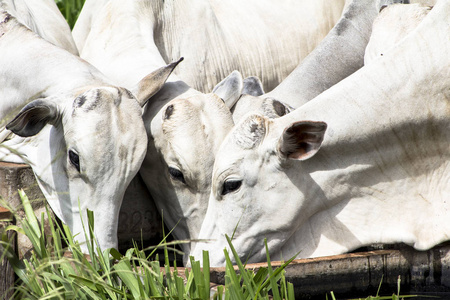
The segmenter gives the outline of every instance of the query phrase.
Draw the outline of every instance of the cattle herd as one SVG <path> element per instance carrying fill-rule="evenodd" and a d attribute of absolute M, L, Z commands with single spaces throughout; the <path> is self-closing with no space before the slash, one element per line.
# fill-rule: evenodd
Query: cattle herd
<path fill-rule="evenodd" d="M 125 191 L 138 172 L 176 239 L 192 241 L 182 245 L 186 263 L 189 255 L 200 258 L 204 249 L 210 251 L 211 266 L 225 265 L 223 249 L 227 247 L 226 236 L 234 235 L 233 244 L 241 257 L 251 263 L 265 260 L 264 238 L 267 238 L 271 258 L 310 257 L 339 254 L 376 243 L 405 243 L 423 251 L 450 239 L 450 0 L 314 0 L 280 1 L 260 0 L 232 1 L 87 0 L 72 32 L 52 0 L 0 0 L 0 161 L 30 164 L 42 191 L 55 214 L 76 233 L 81 232 L 87 208 L 95 214 L 95 236 L 101 248 L 117 247 L 118 216 Z M 83 243 L 84 234 L 77 237 Z"/>

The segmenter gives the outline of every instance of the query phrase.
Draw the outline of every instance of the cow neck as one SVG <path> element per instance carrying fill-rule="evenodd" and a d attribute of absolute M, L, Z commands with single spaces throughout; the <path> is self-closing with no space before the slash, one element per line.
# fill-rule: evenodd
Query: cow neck
<path fill-rule="evenodd" d="M 448 174 L 449 146 L 449 110 L 450 63 L 448 56 L 450 45 L 447 37 L 450 27 L 447 22 L 450 3 L 441 0 L 430 14 L 409 38 L 383 59 L 362 69 L 347 79 L 289 115 L 274 121 L 279 130 L 298 120 L 314 120 L 327 122 L 328 127 L 323 146 L 315 156 L 298 164 L 302 172 L 310 175 L 317 186 L 313 194 L 317 195 L 319 191 L 327 202 L 327 209 L 317 208 L 303 227 L 312 228 L 319 225 L 320 218 L 339 215 L 339 225 L 335 222 L 330 222 L 333 226 L 316 230 L 320 235 L 331 236 L 337 232 L 352 232 L 351 236 L 344 237 L 343 251 L 372 242 L 375 237 L 364 233 L 386 231 L 396 228 L 402 228 L 404 241 L 424 249 L 445 239 L 442 235 L 431 236 L 425 230 L 443 222 L 435 213 L 449 209 L 442 197 L 448 188 L 444 174 Z M 327 245 L 321 246 L 318 236 L 311 254 L 306 249 L 302 255 L 326 255 Z M 416 226 L 419 216 L 433 224 L 420 228 Z M 377 242 L 388 243 L 396 239 L 395 235 L 388 234 Z M 368 204 L 370 208 L 368 214 L 354 213 Z M 425 57 L 420 57 L 412 53 L 419 48 Z M 302 241 L 301 230 L 292 238 Z M 390 218 L 380 218 L 387 212 L 394 212 Z M 426 33 L 433 32 L 433 36 Z"/>
<path fill-rule="evenodd" d="M 68 91 L 80 88 L 84 86 L 100 85 L 104 85 L 106 81 L 103 75 L 94 68 L 79 58 L 60 48 L 53 45 L 42 39 L 19 23 L 12 17 L 7 14 L 0 30 L 0 46 L 2 67 L 0 73 L 4 79 L 2 86 L 2 90 L 6 90 L 11 89 L 17 91 L 17 98 L 15 102 L 17 105 L 35 98 L 59 94 L 63 91 Z"/>
<path fill-rule="evenodd" d="M 9 4 L 8 1 L 3 1 L 2 6 L 4 8 L 15 17 L 18 21 L 26 26 L 46 40 L 78 56 L 78 51 L 72 37 L 69 25 L 60 13 L 57 6 L 49 0 L 45 5 L 39 1 L 9 1 L 14 3 Z"/>
<path fill-rule="evenodd" d="M 271 97 L 282 101 L 294 107 L 299 107 L 304 104 L 343 79 L 352 74 L 363 66 L 365 49 L 370 37 L 373 21 L 377 15 L 376 6 L 372 0 L 364 0 L 360 1 L 353 1 L 347 8 L 338 22 L 314 51 L 305 58 L 295 70 L 272 91 L 266 94 L 265 97 Z"/>
<path fill-rule="evenodd" d="M 450 84 L 448 51 L 450 51 L 450 42 L 446 37 L 450 26 L 447 21 L 450 2 L 440 1 L 424 20 L 409 37 L 379 60 L 370 65 L 363 68 L 303 106 L 291 113 L 274 121 L 278 127 L 283 128 L 296 121 L 303 120 L 314 120 L 328 122 L 329 128 L 326 137 L 326 145 L 339 145 L 364 139 L 376 132 L 386 131 L 409 122 L 426 122 L 429 118 L 428 113 L 440 115 L 438 108 L 442 105 L 442 98 L 448 94 L 448 88 Z M 423 101 L 431 97 L 437 98 L 437 101 Z M 421 106 L 426 112 L 416 108 Z M 434 30 L 434 35 L 428 34 Z M 416 48 L 422 49 L 419 53 Z"/>

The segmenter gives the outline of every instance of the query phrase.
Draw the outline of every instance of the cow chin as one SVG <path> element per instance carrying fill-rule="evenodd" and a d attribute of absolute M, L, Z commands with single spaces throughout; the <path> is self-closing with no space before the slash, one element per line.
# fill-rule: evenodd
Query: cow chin
<path fill-rule="evenodd" d="M 96 240 L 94 244 L 94 249 L 98 245 L 101 250 L 118 247 L 117 230 L 119 213 L 125 189 L 118 187 L 127 186 L 131 179 L 127 180 L 126 184 L 122 185 L 117 182 L 103 182 L 95 187 L 88 184 L 79 178 L 70 180 L 67 176 L 61 176 L 60 172 L 58 177 L 52 172 L 43 172 L 36 175 L 40 188 L 56 216 L 69 227 L 74 237 L 79 242 L 83 252 L 88 253 L 88 248 L 86 244 L 86 234 L 89 238 L 89 235 L 86 209 L 93 211 L 95 220 L 94 229 L 94 233 Z M 56 190 L 53 186 L 58 186 L 62 190 Z M 59 170 L 55 167 L 52 171 Z M 124 178 L 120 176 L 113 176 L 119 178 Z M 105 186 L 100 189 L 99 186 Z"/>
<path fill-rule="evenodd" d="M 212 267 L 221 267 L 225 266 L 226 262 L 223 250 L 229 248 L 225 241 L 225 238 L 223 238 L 214 242 L 204 242 L 198 243 L 194 249 L 191 253 L 195 260 L 200 262 L 201 266 L 203 263 L 202 259 L 203 255 L 203 251 L 208 251 L 209 255 L 210 265 Z M 188 261 L 184 264 L 188 267 L 191 267 L 190 261 Z"/>
<path fill-rule="evenodd" d="M 235 258 L 226 240 L 225 236 L 221 235 L 220 238 L 212 242 L 202 242 L 197 244 L 192 254 L 195 260 L 202 262 L 203 251 L 209 251 L 210 267 L 222 267 L 226 265 L 226 260 L 224 252 L 225 248 L 230 258 L 231 261 L 234 265 L 236 262 Z M 263 243 L 252 238 L 243 238 L 241 239 L 233 239 L 232 244 L 242 262 L 253 263 L 264 261 L 266 256 Z M 256 252 L 252 249 L 257 249 Z"/>
<path fill-rule="evenodd" d="M 95 237 L 94 247 L 100 246 L 101 251 L 110 248 L 117 248 L 118 244 L 117 231 L 119 214 L 122 201 L 125 190 L 111 189 L 111 192 L 99 191 L 97 189 L 96 193 L 80 192 L 77 198 L 74 192 L 74 197 L 70 197 L 75 208 L 74 199 L 79 199 L 79 207 L 81 210 L 72 211 L 72 229 L 74 234 L 78 234 L 77 241 L 82 242 L 86 241 L 85 235 L 86 233 L 89 240 L 87 217 L 87 208 L 93 212 L 95 221 L 94 226 L 94 239 Z M 86 245 L 82 245 L 82 250 L 87 250 Z M 82 185 L 81 188 L 89 189 L 90 188 Z"/>

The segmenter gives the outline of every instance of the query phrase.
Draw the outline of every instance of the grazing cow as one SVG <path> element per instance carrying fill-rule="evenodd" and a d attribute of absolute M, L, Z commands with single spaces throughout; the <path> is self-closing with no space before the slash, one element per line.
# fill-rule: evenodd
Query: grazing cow
<path fill-rule="evenodd" d="M 324 39 L 299 65 L 290 75 L 271 91 L 258 98 L 242 96 L 233 109 L 233 118 L 236 123 L 249 112 L 260 113 L 269 117 L 276 117 L 281 116 L 306 103 L 324 91 L 356 71 L 364 65 L 364 55 L 372 30 L 372 24 L 382 6 L 405 1 L 401 0 L 358 0 L 350 2 L 337 23 Z"/>
<path fill-rule="evenodd" d="M 239 72 L 234 72 L 213 89 L 214 93 L 203 94 L 191 87 L 210 91 L 213 83 L 235 68 L 249 74 L 263 74 L 268 87 L 279 81 L 292 67 L 313 48 L 332 26 L 340 14 L 345 1 L 299 1 L 288 5 L 283 2 L 269 5 L 250 2 L 193 1 L 189 4 L 176 2 L 162 4 L 158 1 L 120 1 L 112 0 L 106 2 L 95 14 L 89 33 L 76 42 L 84 41 L 84 46 L 80 47 L 81 56 L 119 84 L 128 87 L 150 68 L 164 64 L 164 60 L 177 53 L 186 57 L 177 75 L 171 77 L 161 91 L 148 102 L 143 115 L 149 139 L 147 154 L 140 172 L 159 210 L 163 212 L 164 221 L 169 228 L 175 227 L 173 232 L 176 239 L 196 239 L 206 212 L 215 153 L 225 136 L 234 124 L 229 109 L 236 101 L 242 92 L 255 92 L 250 87 L 254 80 L 243 80 Z M 86 21 L 93 14 L 83 12 L 75 27 L 74 34 L 77 41 L 78 33 L 87 30 Z M 241 17 L 243 13 L 250 10 L 250 3 L 253 18 Z M 190 244 L 185 244 L 183 248 L 187 256 L 190 251 Z M 93 2 L 88 1 L 85 8 L 95 8 Z M 313 22 L 306 26 L 305 20 Z"/>
<path fill-rule="evenodd" d="M 212 240 L 212 243 L 197 243 L 193 251 L 196 260 L 201 257 L 201 250 L 208 250 L 212 266 L 224 265 L 223 249 L 227 246 L 224 235 L 234 235 L 233 244 L 242 259 L 254 262 L 266 259 L 263 241 L 266 237 L 272 259 L 287 259 L 293 256 L 308 257 L 339 254 L 373 243 L 406 243 L 420 250 L 429 248 L 450 238 L 450 140 L 450 41 L 448 37 L 450 30 L 450 1 L 440 0 L 415 30 L 381 58 L 364 67 L 295 111 L 279 119 L 270 119 L 260 115 L 249 115 L 233 128 L 220 147 L 215 160 L 210 201 L 199 238 Z"/>
<path fill-rule="evenodd" d="M 207 93 L 221 80 L 234 70 L 239 70 L 244 77 L 255 76 L 261 78 L 265 89 L 269 91 L 288 75 L 307 54 L 323 39 L 339 18 L 346 0 L 337 0 L 263 1 L 259 0 L 239 1 L 196 0 L 182 1 L 87 0 L 79 19 L 74 28 L 73 34 L 81 56 L 90 62 L 94 62 L 98 69 L 121 84 L 127 86 L 128 82 L 123 82 L 124 78 L 137 76 L 136 72 L 155 68 L 183 56 L 186 60 L 176 69 L 176 74 L 190 86 L 197 90 Z M 108 74 L 116 74 L 115 78 Z M 152 59 L 142 60 L 148 57 Z"/>
<path fill-rule="evenodd" d="M 78 51 L 72 36 L 70 28 L 66 21 L 59 10 L 54 0 L 0 0 L 0 7 L 12 15 L 21 23 L 49 42 L 66 50 L 75 55 L 78 55 Z"/>
<path fill-rule="evenodd" d="M 117 247 L 117 231 L 118 215 L 125 189 L 138 171 L 146 152 L 147 138 L 142 118 L 142 107 L 147 99 L 159 90 L 176 64 L 171 64 L 152 73 L 139 82 L 132 91 L 113 85 L 102 73 L 80 58 L 40 38 L 5 11 L 0 9 L 0 160 L 4 161 L 30 164 L 43 193 L 56 215 L 69 226 L 74 234 L 82 232 L 81 218 L 87 208 L 93 211 L 96 219 L 95 234 L 101 248 Z M 84 234 L 79 234 L 77 240 L 84 241 Z"/>

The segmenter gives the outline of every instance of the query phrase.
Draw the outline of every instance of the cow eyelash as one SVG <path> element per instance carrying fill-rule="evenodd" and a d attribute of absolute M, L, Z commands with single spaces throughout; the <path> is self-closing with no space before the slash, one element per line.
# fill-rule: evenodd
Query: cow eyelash
<path fill-rule="evenodd" d="M 69 150 L 68 154 L 70 163 L 76 168 L 79 173 L 80 171 L 80 166 L 79 155 L 75 152 L 71 150 Z"/>

